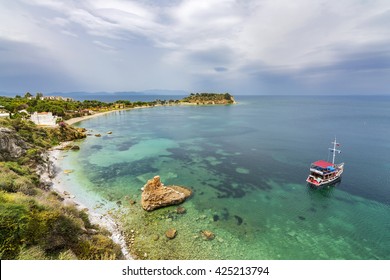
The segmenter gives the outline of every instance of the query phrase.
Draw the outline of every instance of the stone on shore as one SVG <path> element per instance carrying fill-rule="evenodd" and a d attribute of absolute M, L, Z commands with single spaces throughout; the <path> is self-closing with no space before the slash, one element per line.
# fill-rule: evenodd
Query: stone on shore
<path fill-rule="evenodd" d="M 141 204 L 143 209 L 147 211 L 152 211 L 159 208 L 172 205 L 176 205 L 181 203 L 187 199 L 192 194 L 191 190 L 184 187 L 178 186 L 164 186 L 160 179 L 159 175 L 154 177 L 154 178 L 149 180 L 144 186 L 141 198 Z"/>

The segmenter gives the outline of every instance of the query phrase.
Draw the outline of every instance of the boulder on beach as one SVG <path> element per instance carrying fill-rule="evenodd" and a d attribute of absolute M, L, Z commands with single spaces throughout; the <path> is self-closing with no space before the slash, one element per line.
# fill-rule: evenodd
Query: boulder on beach
<path fill-rule="evenodd" d="M 159 176 L 155 176 L 154 178 L 147 181 L 143 188 L 141 199 L 141 204 L 143 209 L 147 211 L 152 211 L 159 208 L 172 205 L 176 205 L 181 203 L 191 196 L 192 192 L 190 189 L 180 186 L 165 186 L 161 181 Z"/>

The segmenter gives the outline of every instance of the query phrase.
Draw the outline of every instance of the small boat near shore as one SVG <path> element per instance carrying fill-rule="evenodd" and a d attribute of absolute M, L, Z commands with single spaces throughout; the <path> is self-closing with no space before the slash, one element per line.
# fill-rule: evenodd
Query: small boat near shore
<path fill-rule="evenodd" d="M 327 186 L 333 184 L 340 180 L 343 172 L 344 167 L 344 163 L 335 164 L 335 157 L 336 153 L 340 153 L 341 151 L 335 148 L 340 145 L 335 138 L 333 142 L 333 148 L 328 148 L 332 154 L 332 163 L 324 160 L 319 160 L 312 163 L 310 167 L 310 173 L 306 180 L 309 184 L 318 187 Z"/>

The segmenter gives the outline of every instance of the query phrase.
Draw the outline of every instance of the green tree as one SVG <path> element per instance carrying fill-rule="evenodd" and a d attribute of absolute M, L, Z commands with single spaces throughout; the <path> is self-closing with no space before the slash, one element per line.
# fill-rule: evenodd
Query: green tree
<path fill-rule="evenodd" d="M 57 105 L 55 105 L 51 107 L 50 110 L 53 114 L 57 116 L 61 116 L 61 117 L 65 115 L 64 109 L 61 107 Z"/>

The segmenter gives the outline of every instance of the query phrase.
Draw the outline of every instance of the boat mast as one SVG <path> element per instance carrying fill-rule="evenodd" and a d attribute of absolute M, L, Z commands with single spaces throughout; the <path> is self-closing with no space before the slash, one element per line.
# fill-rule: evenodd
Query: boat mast
<path fill-rule="evenodd" d="M 340 153 L 341 151 L 336 149 L 336 146 L 340 144 L 338 142 L 337 144 L 336 138 L 335 136 L 334 142 L 330 142 L 333 144 L 333 149 L 329 148 L 330 151 L 332 151 L 332 164 L 334 164 L 335 160 L 335 156 L 336 152 Z"/>

